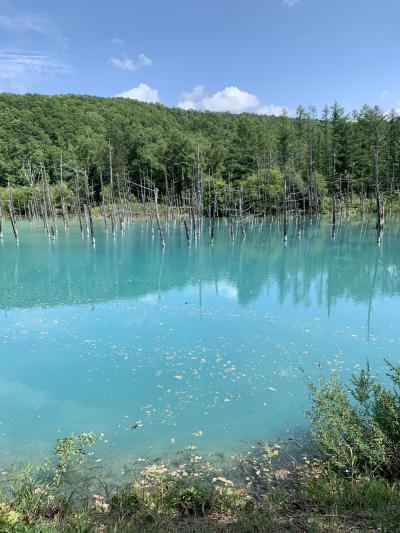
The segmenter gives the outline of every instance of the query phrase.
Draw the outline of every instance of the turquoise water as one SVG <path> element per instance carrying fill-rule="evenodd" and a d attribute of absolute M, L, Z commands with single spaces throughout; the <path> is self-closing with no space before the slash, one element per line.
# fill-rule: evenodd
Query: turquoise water
<path fill-rule="evenodd" d="M 287 246 L 283 244 L 282 231 L 276 224 L 248 227 L 245 240 L 238 231 L 233 244 L 224 221 L 217 226 L 214 247 L 210 246 L 206 225 L 200 240 L 189 248 L 180 225 L 170 225 L 166 232 L 167 247 L 164 251 L 146 223 L 137 222 L 114 240 L 97 222 L 95 249 L 74 225 L 67 234 L 60 225 L 57 241 L 49 241 L 39 226 L 20 222 L 20 243 L 17 248 L 7 225 L 0 253 L 0 451 L 3 462 L 36 460 L 48 454 L 56 439 L 70 432 L 95 431 L 105 433 L 106 445 L 101 451 L 102 457 L 124 462 L 149 454 L 165 454 L 194 445 L 203 452 L 236 452 L 259 440 L 274 439 L 289 432 L 302 432 L 307 425 L 303 413 L 308 401 L 300 367 L 312 378 L 335 371 L 345 378 L 369 360 L 374 371 L 383 372 L 383 358 L 399 361 L 400 333 L 400 238 L 397 221 L 387 225 L 382 245 L 378 248 L 372 227 L 353 222 L 340 224 L 336 239 L 332 241 L 329 224 L 322 221 L 306 224 L 301 240 L 292 227 Z M 140 420 L 143 426 L 132 430 L 132 425 Z"/>

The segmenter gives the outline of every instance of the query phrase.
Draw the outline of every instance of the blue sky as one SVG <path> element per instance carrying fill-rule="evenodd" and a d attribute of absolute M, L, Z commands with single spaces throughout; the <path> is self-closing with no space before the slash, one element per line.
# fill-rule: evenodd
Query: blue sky
<path fill-rule="evenodd" d="M 292 111 L 300 104 L 307 106 L 313 103 L 320 110 L 325 103 L 331 104 L 336 100 L 349 111 L 364 104 L 378 104 L 385 110 L 400 108 L 400 34 L 398 27 L 400 16 L 400 0 L 140 0 L 0 0 L 0 91 L 44 93 L 48 94 L 75 93 L 103 96 L 120 95 L 187 108 L 254 112 L 279 114 L 286 108 Z"/>

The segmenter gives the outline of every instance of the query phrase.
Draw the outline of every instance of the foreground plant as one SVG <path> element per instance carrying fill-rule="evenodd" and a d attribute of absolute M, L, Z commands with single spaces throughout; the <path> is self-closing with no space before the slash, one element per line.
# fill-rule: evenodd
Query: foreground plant
<path fill-rule="evenodd" d="M 92 432 L 84 433 L 78 435 L 70 434 L 63 438 L 58 440 L 55 447 L 54 452 L 57 459 L 57 464 L 53 467 L 54 481 L 57 485 L 60 483 L 62 477 L 74 463 L 81 463 L 83 458 L 87 454 L 86 449 L 94 445 L 97 441 L 102 439 L 104 435 L 102 433 L 98 436 Z"/>
<path fill-rule="evenodd" d="M 310 383 L 311 408 L 307 413 L 311 422 L 310 435 L 317 448 L 327 459 L 330 465 L 339 472 L 355 477 L 359 475 L 381 475 L 390 479 L 398 479 L 400 475 L 400 367 L 387 362 L 388 368 L 388 385 L 381 383 L 371 373 L 369 366 L 352 377 L 349 388 L 341 383 L 336 375 L 328 380 L 321 378 L 319 385 Z"/>
<path fill-rule="evenodd" d="M 64 519 L 73 513 L 74 504 L 72 500 L 72 493 L 67 497 L 59 488 L 63 477 L 74 463 L 82 464 L 83 460 L 87 453 L 86 449 L 103 437 L 92 433 L 84 433 L 78 435 L 70 434 L 57 442 L 54 451 L 54 459 L 45 461 L 37 467 L 29 466 L 13 474 L 5 490 L 0 493 L 0 533 L 8 533 L 14 531 L 28 531 L 33 528 L 33 524 L 43 520 L 56 522 Z"/>

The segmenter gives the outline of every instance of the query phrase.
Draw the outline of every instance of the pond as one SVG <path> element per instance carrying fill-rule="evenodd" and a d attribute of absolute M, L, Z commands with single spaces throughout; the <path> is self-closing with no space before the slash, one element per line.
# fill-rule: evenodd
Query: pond
<path fill-rule="evenodd" d="M 7 224 L 0 254 L 0 450 L 3 463 L 36 461 L 49 454 L 56 440 L 70 432 L 104 432 L 106 443 L 100 457 L 121 464 L 145 455 L 164 455 L 193 445 L 204 453 L 235 453 L 255 443 L 306 430 L 307 389 L 301 369 L 314 380 L 336 371 L 344 380 L 369 361 L 374 372 L 384 372 L 384 359 L 399 361 L 400 333 L 400 240 L 397 220 L 387 225 L 381 246 L 377 246 L 373 223 L 342 222 L 333 241 L 327 220 L 306 221 L 302 237 L 291 226 L 287 245 L 283 242 L 282 229 L 276 222 L 249 223 L 245 239 L 237 228 L 233 243 L 226 221 L 218 222 L 212 247 L 206 222 L 199 240 L 188 247 L 184 230 L 178 222 L 165 229 L 166 248 L 162 250 L 158 236 L 146 221 L 138 221 L 113 239 L 97 221 L 95 249 L 86 235 L 82 240 L 77 224 L 65 232 L 60 223 L 57 240 L 49 240 L 38 223 L 19 222 L 20 243 L 17 247 Z"/>

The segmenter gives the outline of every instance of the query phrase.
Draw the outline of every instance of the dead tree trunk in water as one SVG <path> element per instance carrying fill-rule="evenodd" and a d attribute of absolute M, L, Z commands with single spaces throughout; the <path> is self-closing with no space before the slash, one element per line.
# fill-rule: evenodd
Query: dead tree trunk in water
<path fill-rule="evenodd" d="M 114 239 L 116 235 L 116 221 L 115 217 L 114 198 L 114 194 L 113 171 L 112 154 L 111 141 L 109 141 L 109 159 L 110 181 L 110 191 L 111 213 L 111 217 L 112 233 Z"/>
<path fill-rule="evenodd" d="M 191 240 L 189 231 L 188 226 L 186 219 L 183 220 L 185 221 L 183 221 L 186 234 L 186 236 L 188 243 L 189 247 L 191 244 Z"/>
<path fill-rule="evenodd" d="M 287 242 L 288 237 L 287 236 L 288 231 L 287 224 L 287 184 L 285 179 L 284 186 L 284 231 L 284 242 Z"/>
<path fill-rule="evenodd" d="M 54 240 L 58 233 L 56 221 L 56 216 L 49 184 L 48 178 L 44 164 L 42 164 L 42 174 L 44 182 L 46 197 L 44 200 L 45 204 L 47 200 L 48 209 L 48 213 L 51 218 L 52 223 L 51 228 L 51 233 Z"/>
<path fill-rule="evenodd" d="M 92 212 L 91 213 L 90 199 L 89 186 L 87 173 L 85 171 L 85 184 L 86 200 L 87 204 L 85 206 L 85 211 L 87 210 L 88 217 L 89 221 L 90 234 L 93 247 L 94 245 L 95 247 L 95 236 L 93 223 Z"/>
<path fill-rule="evenodd" d="M 62 197 L 61 195 L 61 202 L 62 216 L 64 225 L 64 229 L 65 231 L 68 229 L 69 225 L 66 208 L 63 195 Z"/>
<path fill-rule="evenodd" d="M 158 189 L 156 188 L 155 187 L 154 191 L 155 211 L 156 219 L 160 236 L 161 244 L 162 247 L 164 248 L 166 244 L 165 242 L 163 233 L 160 221 L 158 207 Z"/>
<path fill-rule="evenodd" d="M 334 192 L 332 190 L 332 238 L 335 238 L 336 232 L 336 196 Z"/>
<path fill-rule="evenodd" d="M 215 187 L 214 188 L 214 200 L 212 210 L 211 230 L 210 237 L 210 244 L 212 245 L 214 241 L 215 227 L 215 221 L 217 206 L 217 195 Z"/>
<path fill-rule="evenodd" d="M 202 222 L 204 210 L 203 201 L 203 183 L 201 163 L 200 154 L 200 144 L 198 141 L 197 148 L 197 188 L 196 195 L 197 217 L 197 232 L 198 240 L 200 237 L 200 233 Z"/>
<path fill-rule="evenodd" d="M 247 236 L 246 235 L 246 233 L 243 222 L 243 186 L 241 185 L 239 189 L 239 216 L 242 234 L 243 237 Z"/>
<path fill-rule="evenodd" d="M 198 235 L 197 231 L 196 218 L 195 214 L 197 209 L 195 201 L 195 196 L 193 192 L 192 190 L 191 197 L 191 209 L 192 225 L 194 234 L 194 238 L 196 242 Z"/>
<path fill-rule="evenodd" d="M 86 230 L 87 235 L 89 236 L 89 222 L 88 217 L 87 206 L 85 202 L 83 205 L 83 206 L 85 222 Z"/>
<path fill-rule="evenodd" d="M 8 211 L 10 215 L 11 224 L 13 229 L 15 240 L 15 241 L 18 245 L 19 242 L 19 238 L 18 233 L 17 223 L 15 219 L 14 210 L 12 199 L 12 195 L 11 194 L 8 200 Z"/>
<path fill-rule="evenodd" d="M 44 227 L 48 237 L 49 240 L 50 238 L 50 231 L 48 223 L 47 214 L 46 208 L 43 205 L 41 208 L 41 214 L 43 222 Z"/>
<path fill-rule="evenodd" d="M 77 209 L 80 228 L 81 237 L 83 240 L 83 233 L 82 216 L 81 209 L 80 196 L 80 192 L 79 175 L 78 170 L 76 170 L 75 175 L 75 183 L 76 195 Z"/>
<path fill-rule="evenodd" d="M 374 158 L 375 180 L 376 206 L 377 216 L 376 228 L 377 230 L 377 243 L 379 244 L 381 241 L 382 233 L 384 225 L 384 207 L 382 198 L 380 194 L 379 181 L 379 148 L 377 144 L 374 149 Z"/>
<path fill-rule="evenodd" d="M 103 181 L 102 172 L 100 172 L 101 193 L 101 210 L 104 222 L 105 230 L 108 231 L 107 218 L 106 210 L 105 206 L 104 197 L 104 186 Z"/>
<path fill-rule="evenodd" d="M 87 215 L 88 221 L 88 225 L 89 227 L 92 244 L 94 247 L 95 245 L 95 236 L 93 224 L 93 220 L 90 205 L 86 204 L 85 204 L 84 203 L 85 219 Z"/>
<path fill-rule="evenodd" d="M 68 215 L 65 203 L 64 194 L 62 189 L 61 192 L 61 203 L 62 215 L 64 226 L 64 230 L 66 231 L 69 227 Z M 63 181 L 63 154 L 61 150 L 60 161 L 60 180 L 62 187 Z"/>
<path fill-rule="evenodd" d="M 19 243 L 19 238 L 17 226 L 14 212 L 12 191 L 8 182 L 8 206 L 9 214 L 12 226 L 15 239 L 17 244 Z"/>
<path fill-rule="evenodd" d="M 365 201 L 364 192 L 364 185 L 362 184 L 361 183 L 360 201 L 360 210 L 361 220 L 363 220 L 364 216 L 364 199 Z"/>

